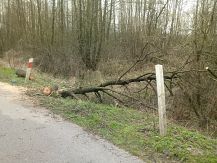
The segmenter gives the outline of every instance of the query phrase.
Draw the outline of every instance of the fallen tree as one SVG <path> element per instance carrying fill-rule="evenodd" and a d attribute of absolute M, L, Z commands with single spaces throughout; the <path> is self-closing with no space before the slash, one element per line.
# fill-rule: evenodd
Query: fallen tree
<path fill-rule="evenodd" d="M 111 97 L 121 103 L 125 105 L 126 105 L 126 101 L 125 103 L 120 97 L 127 97 L 128 99 L 132 99 L 133 101 L 137 101 L 141 104 L 149 108 L 155 109 L 156 108 L 152 106 L 148 106 L 148 105 L 143 103 L 136 98 L 132 96 L 128 93 L 122 91 L 118 92 L 114 87 L 117 88 L 117 86 L 122 86 L 126 87 L 131 84 L 135 83 L 139 83 L 141 82 L 146 83 L 145 87 L 141 88 L 136 92 L 141 92 L 145 90 L 146 89 L 151 88 L 154 92 L 156 95 L 156 91 L 155 86 L 152 85 L 153 81 L 156 81 L 156 77 L 155 73 L 152 72 L 143 74 L 143 75 L 134 78 L 124 79 L 122 78 L 131 71 L 138 64 L 145 61 L 147 57 L 156 52 L 157 51 L 146 53 L 145 54 L 145 50 L 149 44 L 147 43 L 141 51 L 141 54 L 135 63 L 134 63 L 116 80 L 107 81 L 98 85 L 94 86 L 86 87 L 85 88 L 81 87 L 76 89 L 63 90 L 59 90 L 58 92 L 61 97 L 65 98 L 70 97 L 70 98 L 79 99 L 78 95 L 80 95 L 84 96 L 88 98 L 88 94 L 94 94 L 98 98 L 101 103 L 102 101 L 102 94 L 105 94 Z M 175 82 L 174 79 L 179 79 L 181 80 L 182 75 L 194 72 L 203 73 L 207 73 L 207 70 L 193 70 L 195 69 L 188 70 L 184 70 L 186 67 L 191 61 L 189 56 L 185 62 L 176 70 L 175 71 L 167 72 L 164 73 L 165 85 L 166 89 L 169 91 L 170 95 L 173 95 L 172 88 Z M 167 85 L 169 82 L 170 86 Z M 210 72 L 209 69 L 208 72 Z"/>
<path fill-rule="evenodd" d="M 121 99 L 114 95 L 114 94 L 118 94 L 119 96 L 123 96 L 135 100 L 139 101 L 138 100 L 131 96 L 117 91 L 112 89 L 111 86 L 125 86 L 133 83 L 146 82 L 147 84 L 146 89 L 149 85 L 150 86 L 154 89 L 154 88 L 151 83 L 151 82 L 156 80 L 156 78 L 155 73 L 147 73 L 135 78 L 117 80 L 113 80 L 102 83 L 97 86 L 88 87 L 84 88 L 73 89 L 69 90 L 61 90 L 57 92 L 64 98 L 70 97 L 76 99 L 80 99 L 76 96 L 79 95 L 83 95 L 87 97 L 89 93 L 94 93 L 99 100 L 100 101 L 102 102 L 102 97 L 101 93 L 107 94 L 109 96 L 115 99 L 119 102 L 123 104 L 124 104 L 124 100 L 123 102 Z M 173 73 L 169 73 L 169 74 L 164 76 L 165 80 L 169 80 L 170 81 L 175 78 L 177 78 L 177 76 Z M 149 106 L 148 106 L 145 104 L 139 103 L 141 104 L 146 106 L 146 107 L 153 108 L 155 107 Z"/>

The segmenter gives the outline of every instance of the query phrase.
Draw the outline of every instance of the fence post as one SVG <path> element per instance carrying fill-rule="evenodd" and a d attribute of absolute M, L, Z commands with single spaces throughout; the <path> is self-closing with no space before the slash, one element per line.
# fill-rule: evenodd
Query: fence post
<path fill-rule="evenodd" d="M 25 82 L 25 83 L 29 80 L 32 68 L 33 62 L 33 58 L 30 58 L 28 64 L 26 73 Z"/>
<path fill-rule="evenodd" d="M 158 106 L 159 120 L 159 124 L 160 134 L 161 136 L 165 136 L 167 133 L 166 115 L 166 111 L 165 96 L 164 79 L 163 70 L 163 66 L 161 65 L 157 65 L 155 66 L 156 74 L 157 91 L 158 97 Z"/>

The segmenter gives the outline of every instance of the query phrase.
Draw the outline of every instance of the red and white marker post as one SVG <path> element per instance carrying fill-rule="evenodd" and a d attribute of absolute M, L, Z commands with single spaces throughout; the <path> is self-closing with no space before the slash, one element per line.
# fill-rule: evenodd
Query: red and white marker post
<path fill-rule="evenodd" d="M 26 74 L 25 82 L 27 82 L 29 80 L 32 68 L 33 64 L 33 60 L 35 59 L 31 58 L 30 57 L 28 64 Z"/>

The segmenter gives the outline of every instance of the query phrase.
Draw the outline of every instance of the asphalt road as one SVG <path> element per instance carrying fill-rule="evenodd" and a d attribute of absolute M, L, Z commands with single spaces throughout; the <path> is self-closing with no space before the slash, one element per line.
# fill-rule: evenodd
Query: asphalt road
<path fill-rule="evenodd" d="M 24 96 L 18 88 L 0 82 L 0 163 L 142 163 L 143 161 L 116 147 L 108 142 L 86 132 L 79 126 L 63 120 L 59 117 L 54 116 L 46 109 L 34 107 L 29 101 L 28 99 L 24 100 Z"/>

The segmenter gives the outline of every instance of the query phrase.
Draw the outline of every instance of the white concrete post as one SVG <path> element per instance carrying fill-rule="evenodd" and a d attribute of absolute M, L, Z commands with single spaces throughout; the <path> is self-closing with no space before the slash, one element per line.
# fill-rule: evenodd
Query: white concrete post
<path fill-rule="evenodd" d="M 26 73 L 25 83 L 29 80 L 32 68 L 33 64 L 33 58 L 30 58 L 28 64 L 27 68 Z"/>
<path fill-rule="evenodd" d="M 161 136 L 165 136 L 167 132 L 166 115 L 166 111 L 165 96 L 164 79 L 163 70 L 163 66 L 161 65 L 157 65 L 155 66 L 156 74 L 157 89 L 158 99 L 158 104 L 159 120 L 159 124 L 160 134 Z"/>

